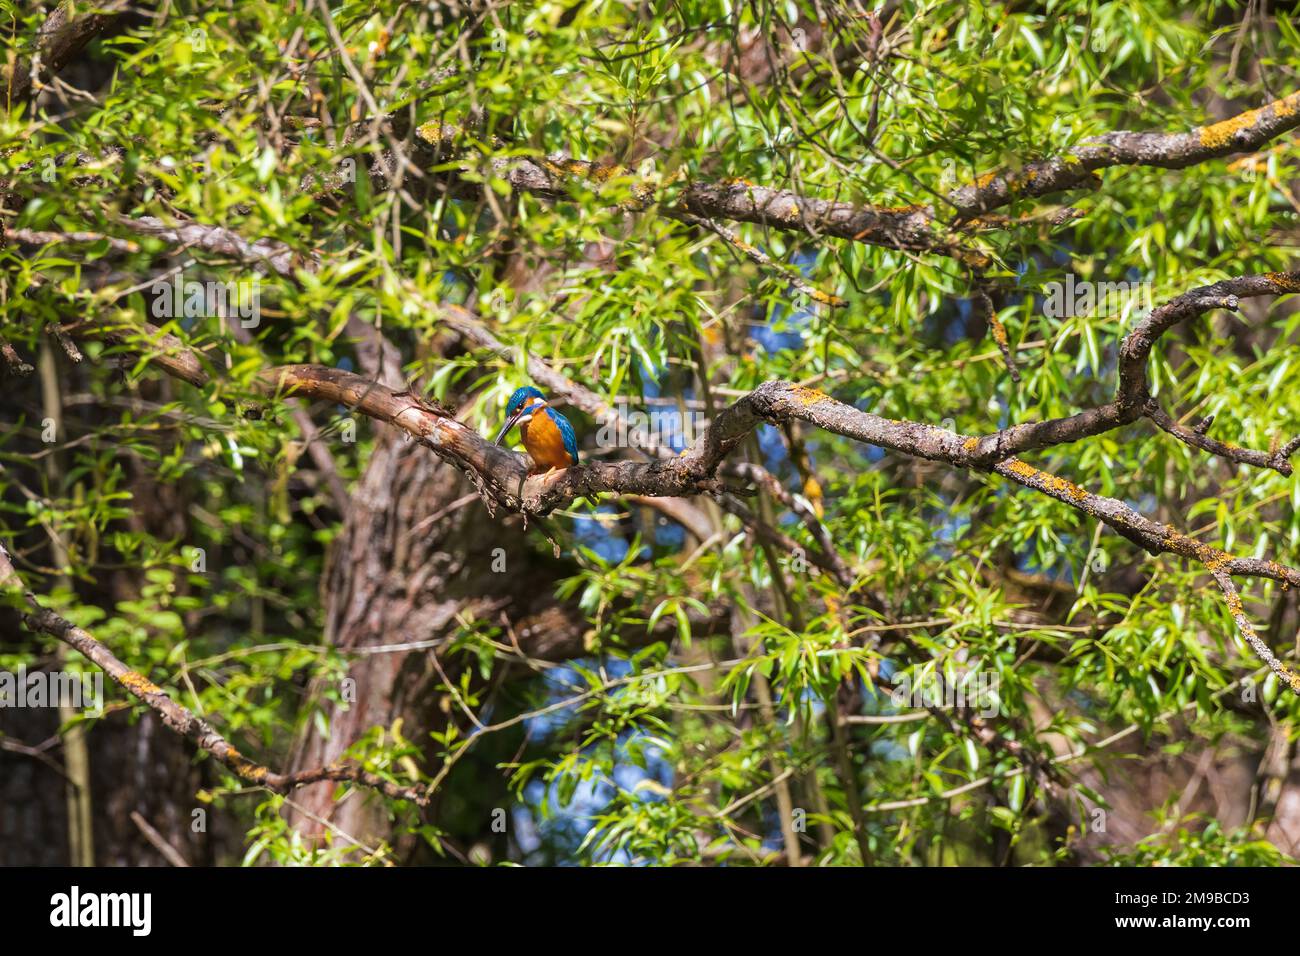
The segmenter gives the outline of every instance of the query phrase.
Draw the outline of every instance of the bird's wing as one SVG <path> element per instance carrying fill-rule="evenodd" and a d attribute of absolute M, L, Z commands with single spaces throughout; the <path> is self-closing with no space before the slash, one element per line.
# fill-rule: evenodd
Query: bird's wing
<path fill-rule="evenodd" d="M 565 450 L 569 455 L 574 465 L 578 465 L 579 457 L 576 435 L 571 425 L 565 417 L 548 406 L 546 412 L 559 429 Z"/>

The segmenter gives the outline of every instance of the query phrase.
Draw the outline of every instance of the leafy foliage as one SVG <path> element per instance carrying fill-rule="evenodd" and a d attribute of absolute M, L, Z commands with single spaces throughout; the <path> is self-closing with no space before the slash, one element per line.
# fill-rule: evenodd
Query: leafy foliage
<path fill-rule="evenodd" d="M 1134 310 L 1048 316 L 1043 288 L 1066 280 L 1143 283 L 1155 303 L 1223 277 L 1285 269 L 1295 256 L 1297 150 L 1285 137 L 1250 159 L 1110 171 L 1101 188 L 1003 209 L 1024 223 L 975 233 L 1023 381 L 1013 382 L 972 299 L 972 271 L 958 259 L 728 223 L 776 264 L 760 266 L 718 235 L 665 214 L 692 181 L 736 178 L 805 195 L 892 207 L 923 203 L 994 168 L 1016 168 L 1113 129 L 1182 131 L 1293 86 L 1300 46 L 1284 18 L 1241 35 L 1234 4 L 900 2 L 879 22 L 853 4 L 773 3 L 498 3 L 462 20 L 439 5 L 344 2 L 322 3 L 175 0 L 162 15 L 130 18 L 90 48 L 109 81 L 82 74 L 1 118 L 0 180 L 9 183 L 8 229 L 99 236 L 0 248 L 0 334 L 21 353 L 57 361 L 63 423 L 55 442 L 41 440 L 49 409 L 34 386 L 17 394 L 0 437 L 0 513 L 29 586 L 273 766 L 304 726 L 324 718 L 302 688 L 335 685 L 348 661 L 325 643 L 320 584 L 344 518 L 305 443 L 327 446 L 340 479 L 356 494 L 380 428 L 337 406 L 311 409 L 319 435 L 306 435 L 292 403 L 256 400 L 256 372 L 289 362 L 359 367 L 350 318 L 379 330 L 400 348 L 406 378 L 489 436 L 527 369 L 501 354 L 434 347 L 447 331 L 418 301 L 465 303 L 494 334 L 617 406 L 670 398 L 708 415 L 765 380 L 803 381 L 862 409 L 979 434 L 1092 406 L 1113 394 L 1118 344 Z M 587 656 L 519 675 L 496 617 L 465 615 L 443 656 L 449 721 L 420 740 L 379 727 L 351 755 L 395 783 L 429 782 L 443 763 L 480 748 L 445 777 L 443 815 L 389 807 L 394 825 L 444 853 L 489 834 L 490 800 L 512 799 L 513 857 L 533 861 L 760 864 L 782 858 L 782 787 L 802 814 L 804 850 L 821 863 L 1049 863 L 1084 858 L 1109 843 L 1093 824 L 1111 785 L 1087 744 L 1134 725 L 1122 748 L 1191 736 L 1200 747 L 1231 730 L 1259 743 L 1268 726 L 1230 708 L 1253 673 L 1271 719 L 1293 727 L 1298 704 L 1265 678 L 1202 569 L 1170 554 L 1153 558 L 1069 508 L 991 477 L 913 461 L 831 435 L 764 428 L 742 452 L 815 508 L 860 586 L 852 598 L 805 558 L 821 546 L 785 505 L 765 493 L 754 503 L 799 549 L 774 548 L 705 503 L 717 535 L 703 543 L 641 503 L 581 504 L 528 532 L 539 554 L 562 549 L 549 598 L 579 609 Z M 1216 460 L 1143 423 L 1037 455 L 1036 464 L 1240 554 L 1297 562 L 1300 490 L 1293 477 Z M 1294 309 L 1273 299 L 1194 322 L 1157 348 L 1149 374 L 1170 413 L 1248 448 L 1268 448 L 1300 430 Z M 281 819 L 282 797 L 249 797 L 223 772 L 213 789 L 247 831 L 243 862 L 387 862 L 393 847 L 312 846 Z M 1110 859 L 1144 864 L 1282 863 L 1261 833 L 1180 817 Z M 220 315 L 157 317 L 149 286 L 167 267 L 192 260 L 187 277 L 260 284 L 261 322 L 250 329 Z M 891 699 L 890 685 L 978 673 L 996 679 L 995 737 Z M 184 218 L 285 244 L 299 256 L 293 274 L 133 231 L 130 220 Z M 623 168 L 558 200 L 512 189 L 502 164 L 519 156 L 584 158 Z M 472 151 L 403 172 L 396 189 L 367 176 L 368 165 L 395 145 L 412 154 L 429 126 L 471 129 Z M 1295 602 L 1274 583 L 1253 583 L 1245 607 L 1275 648 L 1290 644 Z M 159 375 L 163 345 L 146 320 L 201 353 L 215 375 L 198 388 Z M 44 15 L 27 5 L 0 3 L 4 28 L 26 54 Z M 108 323 L 118 334 L 77 340 L 86 360 L 74 368 L 48 331 Z M 1057 795 L 1043 794 L 1025 762 L 1051 762 L 1070 775 Z M 1082 214 L 1056 229 L 1030 214 L 1066 200 Z M 847 304 L 820 306 L 789 281 L 792 273 Z M 571 412 L 587 457 L 599 423 Z M 35 640 L 0 664 L 35 663 L 42 648 Z M 397 125 L 372 129 L 370 95 Z M 480 535 L 521 533 L 484 515 Z M 1053 806 L 1071 808 L 1071 830 L 1051 820 Z M 320 185 L 354 171 L 341 190 Z"/>

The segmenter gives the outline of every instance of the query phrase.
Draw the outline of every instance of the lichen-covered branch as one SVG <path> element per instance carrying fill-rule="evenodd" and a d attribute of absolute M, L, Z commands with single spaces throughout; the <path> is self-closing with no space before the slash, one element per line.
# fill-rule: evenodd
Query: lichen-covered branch
<path fill-rule="evenodd" d="M 1209 437 L 1207 431 L 1214 416 L 1208 416 L 1195 427 L 1191 428 L 1181 424 L 1171 416 L 1153 398 L 1148 401 L 1144 414 L 1159 427 L 1190 446 L 1235 463 L 1271 469 L 1285 476 L 1290 476 L 1294 469 L 1289 459 L 1300 447 L 1300 437 L 1294 438 L 1274 451 L 1264 452 L 1245 448 Z"/>
<path fill-rule="evenodd" d="M 972 440 L 968 450 L 970 462 L 978 467 L 986 467 L 1016 454 L 1077 441 L 1132 423 L 1151 413 L 1147 365 L 1152 350 L 1159 338 L 1175 325 L 1218 308 L 1236 311 L 1242 298 L 1300 292 L 1300 272 L 1260 274 L 1229 279 L 1188 291 L 1156 308 L 1125 336 L 1119 347 L 1119 378 L 1115 398 L 1106 404 L 1064 417 L 1018 424 Z"/>
<path fill-rule="evenodd" d="M 1150 166 L 1177 169 L 1237 153 L 1254 151 L 1273 138 L 1300 126 L 1300 92 L 1294 92 L 1260 108 L 1249 110 L 1228 119 L 1180 133 L 1115 131 L 1084 139 L 1062 157 L 1025 164 L 1015 172 L 999 171 L 982 177 L 947 196 L 962 219 L 974 217 L 1018 199 L 1035 198 L 1078 188 L 1095 188 L 1101 184 L 1096 171 L 1112 167 Z"/>
<path fill-rule="evenodd" d="M 160 687 L 144 675 L 129 667 L 91 634 L 40 603 L 34 594 L 23 586 L 4 546 L 0 542 L 0 593 L 19 591 L 28 610 L 23 616 L 24 623 L 31 631 L 52 636 L 80 653 L 134 697 L 146 705 L 172 730 L 188 739 L 244 781 L 282 793 L 322 780 L 348 781 L 377 790 L 391 798 L 426 804 L 430 796 L 425 787 L 398 785 L 360 767 L 335 765 L 287 775 L 278 773 L 249 759 L 206 721 L 175 701 Z"/>
<path fill-rule="evenodd" d="M 324 398 L 400 428 L 471 477 L 488 507 L 495 506 L 542 517 L 580 497 L 609 493 L 655 497 L 716 496 L 754 530 L 788 550 L 793 543 L 774 529 L 763 528 L 728 492 L 719 467 L 759 423 L 801 421 L 836 434 L 913 457 L 994 472 L 1090 515 L 1152 553 L 1170 552 L 1202 563 L 1211 572 L 1260 576 L 1300 587 L 1300 572 L 1271 562 L 1235 558 L 1142 516 L 1117 500 L 1095 496 L 1068 481 L 1022 463 L 1015 455 L 1095 436 L 1148 416 L 1186 442 L 1187 437 L 1164 421 L 1150 394 L 1146 374 L 1149 355 L 1162 334 L 1185 320 L 1218 308 L 1237 309 L 1242 298 L 1300 291 L 1300 271 L 1231 278 L 1183 293 L 1152 311 L 1125 336 L 1119 347 L 1119 379 L 1115 398 L 1107 404 L 1056 419 L 1019 424 L 985 436 L 970 436 L 924 423 L 894 420 L 861 411 L 813 389 L 786 382 L 767 382 L 720 413 L 690 449 L 677 456 L 662 448 L 649 449 L 651 460 L 600 461 L 542 476 L 529 476 L 524 459 L 491 444 L 446 411 L 407 391 L 397 391 L 341 370 L 303 364 L 263 370 L 255 383 L 264 394 Z M 530 356 L 527 367 L 535 381 L 602 421 L 615 414 L 604 401 Z M 209 379 L 204 359 L 174 338 L 145 325 L 161 349 L 155 360 L 169 373 L 199 386 Z M 229 242 L 225 230 L 194 224 L 191 242 L 205 242 L 204 233 L 215 231 L 212 248 L 241 259 L 264 262 L 290 276 L 298 265 L 285 249 L 255 249 L 244 241 Z M 434 305 L 449 328 L 472 343 L 506 356 L 514 353 L 462 308 Z M 1258 454 L 1230 453 L 1224 456 L 1285 471 L 1295 440 L 1264 460 Z M 843 584 L 848 573 L 830 551 L 809 557 Z M 1225 449 L 1212 444 L 1207 450 L 1221 454 Z M 1290 683 L 1300 694 L 1300 677 Z M 159 233 L 153 222 L 144 228 Z"/>
<path fill-rule="evenodd" d="M 963 233 L 1016 224 L 1014 219 L 998 220 L 988 214 L 1012 203 L 1078 189 L 1097 189 L 1102 183 L 1096 172 L 1111 167 L 1152 166 L 1177 169 L 1240 152 L 1252 151 L 1285 132 L 1300 127 L 1300 91 L 1220 122 L 1177 133 L 1116 131 L 1085 139 L 1059 157 L 1025 163 L 1017 169 L 989 172 L 947 194 L 940 203 L 884 206 L 802 195 L 791 190 L 760 185 L 738 178 L 716 180 L 694 179 L 666 187 L 650 183 L 621 166 L 576 159 L 490 157 L 485 164 L 492 174 L 518 191 L 549 199 L 570 199 L 579 183 L 591 188 L 623 180 L 631 197 L 622 204 L 637 210 L 657 201 L 663 214 L 692 216 L 715 221 L 747 222 L 819 238 L 829 237 L 920 253 L 938 253 L 980 266 L 982 257 L 961 242 Z M 460 159 L 469 173 L 478 165 L 473 152 L 473 138 L 457 127 L 431 123 L 417 129 L 427 165 L 441 169 Z"/>
<path fill-rule="evenodd" d="M 394 390 L 347 371 L 308 365 L 289 365 L 266 370 L 257 376 L 257 386 L 265 395 L 311 397 L 339 403 L 369 417 L 397 426 L 473 479 L 486 503 L 541 517 L 580 497 L 603 493 L 677 497 L 725 493 L 726 487 L 718 476 L 723 462 L 761 422 L 801 421 L 832 433 L 908 455 L 966 468 L 978 466 L 970 451 L 978 439 L 924 423 L 886 419 L 860 410 L 811 388 L 779 381 L 765 383 L 721 412 L 692 446 L 680 455 L 644 461 L 595 462 L 545 475 L 529 475 L 524 457 L 501 449 L 453 417 L 450 411 L 409 392 Z M 1274 562 L 1233 556 L 1146 517 L 1116 499 L 1095 495 L 1076 484 L 1011 457 L 993 464 L 992 470 L 1006 479 L 1046 495 L 1100 521 L 1153 554 L 1170 553 L 1201 563 L 1210 573 L 1267 578 L 1300 588 L 1300 571 Z M 194 369 L 190 361 L 170 355 L 162 366 L 182 379 Z M 824 565 L 841 580 L 846 572 L 826 556 Z M 1300 694 L 1300 676 L 1288 682 Z"/>

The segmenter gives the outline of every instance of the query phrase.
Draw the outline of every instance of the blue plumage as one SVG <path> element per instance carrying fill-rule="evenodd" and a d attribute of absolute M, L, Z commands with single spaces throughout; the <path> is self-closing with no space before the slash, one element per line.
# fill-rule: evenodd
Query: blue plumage
<path fill-rule="evenodd" d="M 578 465 L 579 459 L 576 435 L 574 430 L 566 418 L 548 405 L 543 409 L 549 418 L 556 424 L 562 436 L 564 447 L 570 456 L 574 465 Z"/>
<path fill-rule="evenodd" d="M 506 408 L 506 419 L 512 418 L 530 398 L 544 398 L 543 393 L 537 388 L 530 386 L 525 386 L 519 388 L 512 393 Z"/>
<path fill-rule="evenodd" d="M 534 464 L 535 473 L 578 465 L 579 457 L 576 435 L 571 425 L 563 415 L 549 406 L 543 393 L 535 387 L 525 386 L 515 390 L 507 403 L 506 420 L 495 441 L 499 445 L 514 425 L 519 424 L 524 445 Z"/>

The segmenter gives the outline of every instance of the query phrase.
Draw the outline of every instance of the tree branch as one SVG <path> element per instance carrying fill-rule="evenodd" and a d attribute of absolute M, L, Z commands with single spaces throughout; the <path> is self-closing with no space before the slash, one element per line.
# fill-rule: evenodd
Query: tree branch
<path fill-rule="evenodd" d="M 1018 169 L 989 172 L 947 194 L 941 210 L 931 203 L 889 207 L 804 196 L 790 190 L 760 186 L 739 178 L 688 182 L 673 200 L 662 189 L 617 165 L 573 159 L 489 157 L 487 164 L 493 174 L 518 191 L 549 199 L 570 199 L 576 183 L 598 186 L 615 179 L 628 182 L 632 198 L 623 205 L 633 211 L 660 200 L 662 213 L 694 223 L 694 217 L 756 224 L 820 238 L 826 236 L 902 250 L 943 254 L 978 264 L 979 255 L 960 243 L 961 232 L 1014 224 L 1013 219 L 1002 223 L 986 214 L 1015 202 L 1077 189 L 1094 189 L 1102 185 L 1097 170 L 1123 166 L 1151 166 L 1178 169 L 1215 158 L 1256 150 L 1269 140 L 1300 125 L 1300 91 L 1220 122 L 1180 133 L 1116 131 L 1085 139 L 1060 157 L 1026 163 Z M 475 165 L 472 137 L 457 127 L 428 122 L 415 133 L 426 146 L 428 168 L 442 169 L 459 159 L 470 173 Z M 460 182 L 473 188 L 481 173 Z"/>
<path fill-rule="evenodd" d="M 1119 166 L 1150 166 L 1177 169 L 1240 152 L 1252 152 L 1271 139 L 1300 125 L 1300 92 L 1295 92 L 1257 109 L 1248 110 L 1226 120 L 1181 133 L 1114 131 L 1084 139 L 1062 157 L 1028 163 L 1017 170 L 991 173 L 950 193 L 947 199 L 956 209 L 961 221 L 1021 199 L 1035 198 L 1078 188 L 1095 188 L 1101 184 L 1094 171 Z"/>
<path fill-rule="evenodd" d="M 987 467 L 1012 455 L 1080 440 L 1132 423 L 1150 414 L 1147 366 L 1150 354 L 1158 338 L 1177 324 L 1218 308 L 1236 311 L 1242 298 L 1300 292 L 1300 272 L 1262 274 L 1229 279 L 1186 292 L 1155 309 L 1125 336 L 1119 347 L 1119 379 L 1115 398 L 1107 404 L 1055 419 L 1019 424 L 973 440 L 968 450 L 970 463 L 977 467 Z"/>
<path fill-rule="evenodd" d="M 152 709 L 169 728 L 190 740 L 243 780 L 282 793 L 323 780 L 347 781 L 374 789 L 393 799 L 410 800 L 420 805 L 426 805 L 430 795 L 425 787 L 403 787 L 361 768 L 336 764 L 288 775 L 277 773 L 247 758 L 207 722 L 170 698 L 163 689 L 138 672 L 128 667 L 90 633 L 76 626 L 54 611 L 41 605 L 34 594 L 24 588 L 4 546 L 0 542 L 0 589 L 20 591 L 30 611 L 23 615 L 23 622 L 30 630 L 54 637 L 83 655 L 129 693 Z"/>
<path fill-rule="evenodd" d="M 527 515 L 543 516 L 579 497 L 603 492 L 661 497 L 682 497 L 726 491 L 717 474 L 726 457 L 763 421 L 779 425 L 796 419 L 845 437 L 915 457 L 939 461 L 964 469 L 978 466 L 971 452 L 980 439 L 922 423 L 886 419 L 860 410 L 802 385 L 777 381 L 765 383 L 721 412 L 691 447 L 680 455 L 647 461 L 595 462 L 544 475 L 529 475 L 524 457 L 499 448 L 453 417 L 451 412 L 410 392 L 391 389 L 349 372 L 319 366 L 293 365 L 267 369 L 257 376 L 256 387 L 267 396 L 320 397 L 400 428 L 473 479 L 490 511 L 495 503 Z M 1143 516 L 1119 500 L 1094 494 L 1071 482 L 1011 457 L 993 464 L 992 470 L 1006 479 L 1053 498 L 1100 521 L 1153 554 L 1170 553 L 1201 563 L 1210 573 L 1262 577 L 1300 588 L 1300 571 L 1274 562 L 1236 557 Z M 164 357 L 163 368 L 187 381 L 198 359 L 173 354 Z M 825 555 L 822 564 L 841 582 L 848 572 Z M 1300 695 L 1300 676 L 1282 668 L 1289 685 Z"/>
<path fill-rule="evenodd" d="M 1156 425 L 1190 446 L 1236 463 L 1272 469 L 1285 476 L 1291 476 L 1293 469 L 1290 458 L 1300 446 L 1300 438 L 1295 438 L 1273 452 L 1268 453 L 1247 449 L 1209 437 L 1205 432 L 1214 416 L 1209 416 L 1194 428 L 1188 428 L 1174 419 L 1153 398 L 1148 401 L 1145 413 Z"/>
<path fill-rule="evenodd" d="M 47 18 L 37 33 L 35 57 L 31 60 L 16 58 L 0 69 L 0 100 L 8 110 L 25 98 L 33 86 L 33 81 L 39 84 L 42 77 L 58 72 L 78 55 L 93 38 L 104 30 L 127 6 L 125 0 L 102 4 L 106 9 L 102 12 L 74 15 L 72 0 L 64 0 Z"/>
<path fill-rule="evenodd" d="M 489 510 L 497 503 L 526 515 L 544 516 L 577 498 L 606 492 L 657 497 L 686 497 L 711 493 L 759 534 L 777 535 L 783 549 L 794 544 L 774 529 L 763 529 L 727 492 L 717 470 L 760 422 L 780 424 L 798 420 L 849 438 L 910 456 L 991 471 L 1089 514 L 1153 554 L 1168 552 L 1199 561 L 1210 571 L 1266 577 L 1300 587 L 1300 572 L 1271 562 L 1235 558 L 1144 517 L 1117 500 L 1095 496 L 1072 483 L 1021 462 L 1014 455 L 1095 436 L 1152 414 L 1146 367 L 1151 350 L 1162 334 L 1185 320 L 1217 308 L 1237 309 L 1240 298 L 1300 291 L 1300 271 L 1233 278 L 1186 292 L 1156 309 L 1129 332 L 1120 344 L 1117 397 L 1108 404 L 1060 418 L 1016 425 L 987 436 L 968 436 L 927 424 L 883 418 L 846 405 L 817 390 L 779 380 L 765 383 L 721 412 L 696 442 L 679 456 L 659 447 L 651 461 L 596 462 L 542 476 L 529 476 L 523 457 L 500 449 L 441 409 L 408 391 L 396 391 L 342 370 L 301 364 L 264 370 L 255 383 L 264 394 L 324 398 L 403 429 L 472 479 Z M 527 368 L 536 381 L 601 420 L 617 414 L 596 396 L 529 355 Z M 145 325 L 164 350 L 158 361 L 167 372 L 199 386 L 208 380 L 203 361 L 175 338 Z M 516 354 L 461 308 L 424 303 L 458 334 L 503 356 Z M 843 584 L 847 571 L 829 555 L 814 553 L 809 557 Z M 294 267 L 284 256 L 255 252 L 260 261 L 277 262 L 287 273 Z M 255 255 L 246 243 L 229 246 L 231 255 Z M 1300 676 L 1288 673 L 1291 686 L 1300 694 Z"/>

